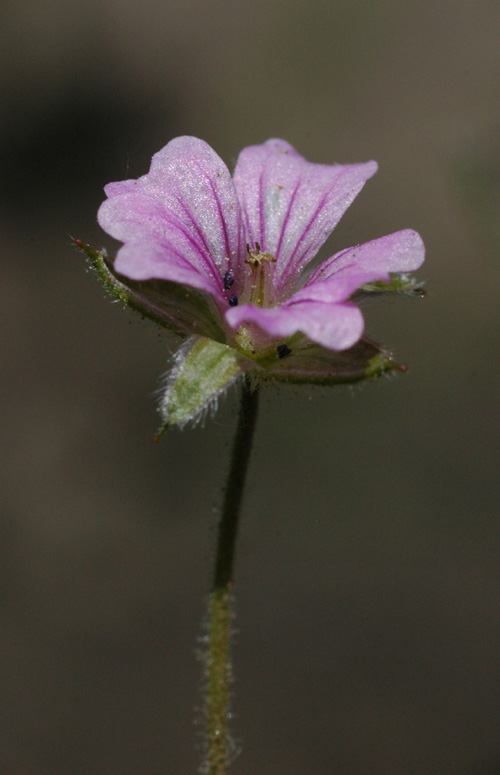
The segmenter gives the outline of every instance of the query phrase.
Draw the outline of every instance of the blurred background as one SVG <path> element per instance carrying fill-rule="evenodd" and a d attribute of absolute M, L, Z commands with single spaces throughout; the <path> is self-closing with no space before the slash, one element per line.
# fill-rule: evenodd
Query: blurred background
<path fill-rule="evenodd" d="M 104 183 L 146 173 L 151 155 L 180 133 L 203 137 L 232 167 L 240 149 L 273 136 L 285 138 L 311 161 L 348 163 L 376 159 L 381 165 L 328 242 L 327 254 L 408 226 L 421 232 L 427 247 L 426 300 L 399 299 L 366 307 L 367 331 L 410 367 L 406 375 L 353 389 L 268 389 L 263 398 L 244 509 L 236 574 L 234 735 L 242 753 L 234 760 L 233 775 L 423 775 L 493 775 L 500 772 L 499 282 L 500 278 L 500 6 L 496 0 L 442 2 L 390 0 L 210 0 L 103 0 L 4 0 L 1 6 L 0 86 L 2 317 L 1 615 L 0 772 L 24 775 L 195 774 L 199 761 L 201 663 L 195 653 L 201 636 L 217 516 L 236 418 L 236 390 L 204 428 L 169 433 L 158 446 L 151 441 L 160 421 L 154 407 L 171 346 L 164 334 L 111 303 L 70 242 L 70 235 L 116 250 L 95 223 Z"/>

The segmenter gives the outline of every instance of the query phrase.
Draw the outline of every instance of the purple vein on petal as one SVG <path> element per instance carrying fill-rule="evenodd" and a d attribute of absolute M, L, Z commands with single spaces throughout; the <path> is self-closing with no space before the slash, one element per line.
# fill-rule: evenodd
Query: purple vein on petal
<path fill-rule="evenodd" d="M 299 180 L 296 185 L 293 192 L 288 204 L 287 211 L 283 220 L 280 232 L 278 243 L 276 249 L 275 257 L 279 260 L 279 255 L 286 230 L 291 214 L 295 199 L 300 188 L 301 181 Z"/>
<path fill-rule="evenodd" d="M 250 243 L 254 242 L 249 219 L 246 210 L 243 210 L 242 216 L 246 242 Z"/>
<path fill-rule="evenodd" d="M 239 203 L 241 215 L 242 219 L 245 242 L 253 245 L 255 240 L 255 236 L 253 232 L 248 210 L 247 206 L 242 206 L 242 197 L 241 193 L 237 191 L 237 195 Z M 260 222 L 262 222 L 262 211 L 259 217 Z"/>
<path fill-rule="evenodd" d="M 227 230 L 227 227 L 219 198 L 212 180 L 210 176 L 203 169 L 199 163 L 195 162 L 197 167 L 200 171 L 200 173 L 205 179 L 213 195 L 217 208 L 219 219 L 219 221 L 223 235 L 225 246 L 225 255 L 229 260 L 230 254 L 230 249 L 229 238 Z"/>
<path fill-rule="evenodd" d="M 264 168 L 262 168 L 259 177 L 259 220 L 260 224 L 259 237 L 263 249 L 266 250 L 266 231 L 265 224 L 264 201 L 264 183 L 263 179 L 264 175 Z M 254 240 L 255 243 L 255 237 Z"/>
<path fill-rule="evenodd" d="M 185 224 L 182 224 L 172 211 L 165 211 L 165 221 L 179 231 L 186 240 L 192 247 L 201 260 L 207 273 L 212 276 L 216 267 L 213 261 L 211 261 L 210 254 L 205 255 L 193 235 L 190 233 Z M 178 200 L 187 215 L 192 221 L 195 226 L 197 226 L 191 213 L 185 208 L 184 203 Z M 198 271 L 201 271 L 201 267 L 197 267 L 189 262 L 192 267 Z M 203 235 L 201 234 L 204 243 Z"/>
<path fill-rule="evenodd" d="M 181 252 L 169 242 L 165 241 L 159 243 L 162 247 L 169 251 L 172 255 L 178 258 L 185 267 L 193 271 L 197 274 L 202 274 L 196 266 Z M 212 279 L 212 274 L 210 274 L 208 279 Z"/>
<path fill-rule="evenodd" d="M 201 278 L 206 282 L 211 283 L 212 278 L 200 272 L 185 256 L 178 248 L 166 241 L 153 240 L 150 245 L 154 250 L 158 250 L 159 260 L 154 259 L 150 265 L 151 271 L 139 279 L 166 279 L 178 283 L 178 270 L 185 271 Z M 118 272 L 137 280 L 135 272 L 130 273 L 130 267 L 124 267 L 121 263 L 125 254 L 130 261 L 130 250 L 137 254 L 144 254 L 144 242 L 135 243 L 128 240 L 118 252 L 116 268 Z M 212 289 L 216 292 L 209 291 L 217 301 L 217 289 Z M 169 268 L 167 272 L 162 271 L 162 267 Z M 174 258 L 178 259 L 178 263 L 171 260 Z M 159 266 L 158 271 L 153 267 Z M 198 287 L 195 283 L 194 287 Z"/>
<path fill-rule="evenodd" d="M 310 231 L 319 214 L 323 208 L 331 192 L 328 190 L 321 200 L 311 217 L 307 225 L 303 231 L 295 247 L 287 261 L 279 281 L 280 290 L 284 286 L 289 279 L 290 274 L 294 274 L 296 271 L 296 267 L 307 253 L 308 249 L 307 247 L 302 253 L 299 259 L 296 259 L 296 255 L 300 246 Z"/>
<path fill-rule="evenodd" d="M 183 264 L 190 269 L 195 271 L 197 273 L 201 274 L 195 266 L 176 248 L 174 248 L 171 244 L 167 243 L 163 243 L 163 245 L 169 252 L 175 256 L 180 259 Z"/>
<path fill-rule="evenodd" d="M 221 275 L 220 274 L 213 259 L 205 236 L 194 215 L 189 208 L 181 198 L 178 195 L 176 198 L 178 203 L 187 217 L 190 221 L 204 248 L 205 248 L 206 254 L 200 249 L 200 246 L 189 232 L 179 227 L 190 243 L 194 246 L 201 257 L 206 268 L 211 274 L 217 269 L 217 275 Z M 221 282 L 222 284 L 222 278 L 220 278 Z"/>

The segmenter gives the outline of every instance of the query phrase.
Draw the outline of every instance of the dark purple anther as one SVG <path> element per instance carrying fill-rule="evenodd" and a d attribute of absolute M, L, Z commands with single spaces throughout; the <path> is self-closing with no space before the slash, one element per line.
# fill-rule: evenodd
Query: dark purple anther
<path fill-rule="evenodd" d="M 224 278 L 224 289 L 227 291 L 231 288 L 234 283 L 234 276 L 231 270 L 229 270 L 225 273 Z"/>
<path fill-rule="evenodd" d="M 238 298 L 236 294 L 233 294 L 229 299 L 229 306 L 234 307 L 238 305 Z"/>
<path fill-rule="evenodd" d="M 281 344 L 283 345 L 279 345 L 276 349 L 277 349 L 278 357 L 281 359 L 291 354 L 292 350 L 285 344 Z"/>

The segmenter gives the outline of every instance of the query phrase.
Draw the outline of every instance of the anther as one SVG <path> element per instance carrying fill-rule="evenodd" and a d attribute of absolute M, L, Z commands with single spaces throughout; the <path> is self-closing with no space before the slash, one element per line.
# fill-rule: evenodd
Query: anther
<path fill-rule="evenodd" d="M 276 348 L 278 356 L 281 359 L 291 354 L 292 350 L 285 344 L 281 344 L 283 345 L 280 345 Z"/>
<path fill-rule="evenodd" d="M 244 262 L 257 270 L 263 263 L 276 263 L 276 259 L 273 254 L 266 252 L 262 252 L 261 247 L 259 242 L 255 242 L 255 250 L 251 249 L 248 243 L 247 243 L 246 247 L 248 255 Z"/>
<path fill-rule="evenodd" d="M 229 306 L 234 307 L 238 305 L 238 298 L 236 294 L 234 294 L 228 299 Z"/>
<path fill-rule="evenodd" d="M 225 273 L 224 278 L 224 289 L 227 291 L 231 288 L 234 283 L 234 276 L 231 270 L 229 270 Z"/>

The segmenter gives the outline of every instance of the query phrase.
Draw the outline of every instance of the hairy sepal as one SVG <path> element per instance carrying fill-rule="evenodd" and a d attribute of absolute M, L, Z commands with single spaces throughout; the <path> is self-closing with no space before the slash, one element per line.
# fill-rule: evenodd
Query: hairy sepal
<path fill-rule="evenodd" d="M 284 357 L 275 357 L 272 362 L 268 361 L 263 369 L 254 370 L 251 374 L 252 378 L 258 381 L 266 381 L 271 380 L 293 384 L 313 384 L 326 385 L 349 384 L 375 378 L 392 371 L 405 371 L 406 367 L 396 362 L 389 353 L 378 344 L 363 336 L 353 347 L 343 351 L 332 351 L 307 340 L 296 337 L 291 339 L 286 343 L 291 352 Z"/>
<path fill-rule="evenodd" d="M 183 337 L 197 334 L 209 337 L 218 341 L 224 341 L 225 337 L 221 316 L 212 298 L 208 294 L 185 285 L 161 280 L 152 280 L 140 282 L 134 281 L 115 272 L 111 261 L 104 251 L 96 251 L 81 240 L 75 239 L 74 244 L 85 253 L 106 289 L 112 296 L 144 317 L 152 320 L 159 325 Z"/>
<path fill-rule="evenodd" d="M 199 422 L 206 413 L 216 409 L 219 397 L 244 374 L 248 366 L 246 359 L 233 348 L 204 337 L 197 338 L 192 337 L 184 343 L 175 356 L 175 363 L 168 376 L 167 386 L 159 407 L 162 418 L 162 425 L 156 437 L 157 439 L 171 426 L 183 427 L 187 424 Z"/>
<path fill-rule="evenodd" d="M 364 298 L 378 296 L 400 294 L 419 298 L 425 296 L 424 283 L 416 279 L 411 273 L 392 273 L 390 276 L 390 282 L 376 281 L 364 284 L 353 294 L 352 301 L 360 301 Z"/>

